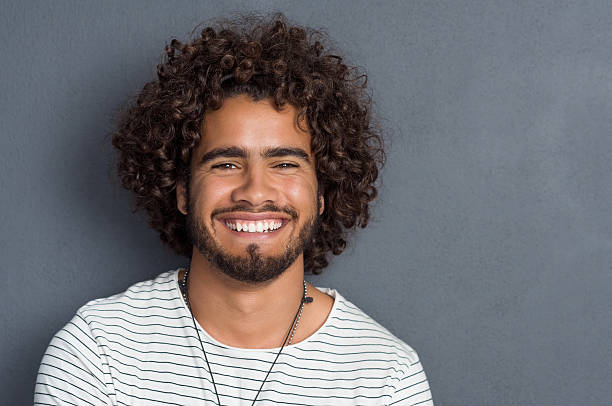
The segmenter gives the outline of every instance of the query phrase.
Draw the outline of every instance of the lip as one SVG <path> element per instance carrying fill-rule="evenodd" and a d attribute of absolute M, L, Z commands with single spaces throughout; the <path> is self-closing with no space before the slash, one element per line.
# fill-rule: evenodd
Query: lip
<path fill-rule="evenodd" d="M 264 212 L 260 213 L 238 212 L 233 212 L 218 216 L 218 220 L 222 221 L 233 220 L 257 221 L 264 220 L 278 220 L 283 221 L 283 223 L 287 222 L 291 219 L 286 215 L 284 215 L 277 212 Z"/>
<path fill-rule="evenodd" d="M 289 217 L 281 215 L 277 212 L 271 213 L 241 213 L 236 212 L 232 213 L 229 213 L 225 215 L 218 216 L 216 220 L 220 223 L 225 230 L 237 237 L 249 240 L 265 240 L 275 238 L 279 233 L 283 231 L 285 227 L 291 220 Z M 254 221 L 267 220 L 281 221 L 281 227 L 271 232 L 254 233 L 238 231 L 232 229 L 226 225 L 226 221 L 238 220 L 249 221 Z"/>

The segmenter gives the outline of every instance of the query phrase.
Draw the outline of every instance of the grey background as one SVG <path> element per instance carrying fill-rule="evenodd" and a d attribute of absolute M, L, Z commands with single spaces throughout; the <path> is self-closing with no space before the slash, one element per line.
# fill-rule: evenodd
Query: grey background
<path fill-rule="evenodd" d="M 393 137 L 373 223 L 353 240 L 348 250 L 321 276 L 309 278 L 317 285 L 334 287 L 417 350 L 426 369 L 436 405 L 612 405 L 612 326 L 609 313 L 612 303 L 612 136 L 612 2 L 495 1 L 312 2 L 256 1 L 9 2 L 3 1 L 0 19 L 0 128 L 1 286 L 0 379 L 4 404 L 30 404 L 39 361 L 52 335 L 71 318 L 77 308 L 92 298 L 106 296 L 186 262 L 164 249 L 141 215 L 131 215 L 131 197 L 115 181 L 110 136 L 118 110 L 153 76 L 165 43 L 174 37 L 185 39 L 199 22 L 239 10 L 279 10 L 301 23 L 325 29 L 350 59 L 368 71 L 378 114 Z"/>

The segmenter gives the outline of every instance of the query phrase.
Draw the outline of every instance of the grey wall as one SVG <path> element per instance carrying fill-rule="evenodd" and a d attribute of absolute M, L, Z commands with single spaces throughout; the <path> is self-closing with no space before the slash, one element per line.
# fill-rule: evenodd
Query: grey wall
<path fill-rule="evenodd" d="M 612 10 L 611 2 L 501 1 L 305 2 L 261 1 L 107 2 L 3 2 L 0 18 L 0 145 L 1 269 L 0 396 L 6 404 L 30 404 L 39 361 L 50 338 L 86 300 L 115 293 L 138 281 L 185 263 L 162 247 L 142 216 L 130 214 L 131 199 L 114 178 L 109 136 L 118 110 L 154 75 L 164 44 L 174 37 L 185 39 L 198 22 L 236 10 L 280 10 L 303 24 L 325 28 L 352 60 L 368 70 L 377 108 L 393 137 L 381 195 L 372 225 L 355 237 L 351 246 L 322 276 L 309 278 L 317 285 L 335 287 L 418 351 L 427 373 L 437 405 L 612 405 L 611 343 L 612 271 Z"/>

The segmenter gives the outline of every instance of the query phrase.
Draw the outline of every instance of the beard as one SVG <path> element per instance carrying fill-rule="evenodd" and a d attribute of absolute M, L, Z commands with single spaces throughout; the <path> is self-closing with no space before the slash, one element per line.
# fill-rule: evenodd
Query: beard
<path fill-rule="evenodd" d="M 189 236 L 193 244 L 204 257 L 210 263 L 224 274 L 238 281 L 254 284 L 269 281 L 275 279 L 294 263 L 299 256 L 312 244 L 314 236 L 320 226 L 319 204 L 317 200 L 317 210 L 311 217 L 307 219 L 299 231 L 297 237 L 291 238 L 286 242 L 284 250 L 280 255 L 272 256 L 262 256 L 259 245 L 255 243 L 248 244 L 245 250 L 245 255 L 234 255 L 224 250 L 215 240 L 212 234 L 205 225 L 191 201 L 187 212 L 186 225 Z M 288 208 L 283 209 L 273 205 L 268 205 L 260 211 L 275 212 L 289 213 L 296 224 L 298 217 L 296 211 Z M 214 210 L 211 215 L 211 221 L 217 214 L 239 211 L 253 211 L 246 207 L 241 206 L 228 209 Z"/>

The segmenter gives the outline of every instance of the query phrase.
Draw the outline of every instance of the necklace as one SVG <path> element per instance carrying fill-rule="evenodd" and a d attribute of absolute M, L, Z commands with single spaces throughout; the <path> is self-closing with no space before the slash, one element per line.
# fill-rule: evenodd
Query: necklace
<path fill-rule="evenodd" d="M 311 303 L 313 298 L 307 296 L 307 286 L 305 281 L 303 281 L 303 295 L 297 312 L 293 319 L 291 326 L 284 340 L 282 345 L 275 358 L 271 366 L 263 380 L 259 389 L 253 400 L 252 405 L 256 402 L 257 398 L 283 349 L 287 345 L 291 345 L 294 334 L 300 321 L 305 303 Z M 208 359 L 197 327 L 189 299 L 187 285 L 190 268 L 187 268 L 179 285 L 181 292 L 191 314 L 193 326 L 197 334 L 208 369 L 217 399 L 217 404 L 221 406 L 221 404 L 216 385 Z"/>

